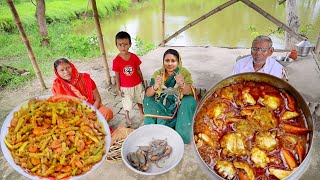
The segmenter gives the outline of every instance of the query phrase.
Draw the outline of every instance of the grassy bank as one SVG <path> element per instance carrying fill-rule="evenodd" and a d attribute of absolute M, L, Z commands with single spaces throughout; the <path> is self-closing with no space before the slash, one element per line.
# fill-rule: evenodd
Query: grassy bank
<path fill-rule="evenodd" d="M 44 76 L 52 74 L 52 64 L 55 59 L 62 57 L 66 57 L 75 60 L 87 60 L 92 58 L 101 57 L 96 32 L 90 35 L 75 34 L 71 33 L 74 28 L 91 20 L 83 17 L 82 15 L 86 10 L 87 4 L 76 0 L 64 1 L 58 1 L 48 0 L 46 5 L 47 7 L 47 12 L 48 30 L 50 42 L 50 46 L 46 48 L 41 47 L 39 34 L 34 16 L 35 7 L 31 12 L 30 10 L 33 6 L 31 2 L 17 4 L 17 8 L 24 25 L 26 33 L 30 42 L 39 65 L 41 71 Z M 4 67 L 0 72 L 0 87 L 16 88 L 35 77 L 32 65 L 20 36 L 15 25 L 9 32 L 2 29 L 0 33 L 0 45 L 0 63 L 15 67 L 16 68 L 22 68 L 31 72 L 28 76 L 11 75 Z M 107 1 L 97 0 L 100 16 L 111 16 L 115 15 L 120 11 L 128 10 L 131 0 L 109 0 Z M 137 50 L 141 55 L 155 46 L 145 42 L 144 42 L 139 39 Z M 0 24 L 3 23 L 3 11 L 0 11 Z M 11 15 L 11 12 L 7 11 L 6 15 L 8 20 Z M 108 56 L 115 55 L 107 52 Z M 106 2 L 108 4 L 99 5 Z M 90 14 L 90 10 L 89 8 L 88 14 Z M 12 26 L 8 25 L 7 28 Z"/>
<path fill-rule="evenodd" d="M 26 30 L 27 35 L 32 47 L 38 63 L 40 68 L 43 75 L 49 74 L 52 70 L 52 64 L 53 60 L 62 57 L 67 57 L 73 59 L 85 59 L 99 56 L 99 47 L 97 44 L 90 41 L 90 38 L 96 38 L 96 35 L 92 35 L 92 37 L 89 37 L 82 35 L 69 34 L 72 28 L 71 24 L 61 23 L 53 23 L 48 26 L 50 37 L 50 46 L 47 48 L 43 48 L 40 43 L 40 39 L 36 28 L 31 28 Z M 12 75 L 9 82 L 1 77 L 0 73 L 0 86 L 8 85 L 10 87 L 14 87 L 18 86 L 31 79 L 35 76 L 32 66 L 24 45 L 19 34 L 15 33 L 3 33 L 0 37 L 0 43 L 6 45 L 0 47 L 0 58 L 4 64 L 18 68 L 26 69 L 31 72 L 28 76 L 24 76 Z M 77 24 L 73 22 L 72 25 Z"/>
<path fill-rule="evenodd" d="M 46 18 L 48 23 L 59 22 L 67 22 L 81 17 L 87 12 L 87 14 L 92 14 L 91 4 L 90 3 L 87 10 L 87 1 L 75 0 L 46 0 Z M 118 11 L 124 11 L 128 9 L 131 3 L 131 0 L 96 0 L 98 12 L 100 17 L 109 16 L 113 14 Z M 36 24 L 35 14 L 36 6 L 29 1 L 25 2 L 20 2 L 15 5 L 18 12 L 21 20 L 25 28 L 33 28 Z M 2 4 L 0 15 L 0 31 L 13 32 L 16 28 L 12 15 L 9 8 L 7 4 Z"/>

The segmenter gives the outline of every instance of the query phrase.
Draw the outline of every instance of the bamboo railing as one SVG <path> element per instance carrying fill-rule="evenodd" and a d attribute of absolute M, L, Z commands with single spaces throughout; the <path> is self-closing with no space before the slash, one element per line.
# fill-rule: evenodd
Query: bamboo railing
<path fill-rule="evenodd" d="M 275 24 L 280 28 L 283 29 L 289 33 L 295 38 L 300 41 L 305 40 L 306 38 L 300 35 L 295 32 L 285 24 L 280 21 L 279 20 L 275 18 L 271 15 L 249 0 L 239 0 L 241 1 L 245 4 L 259 13 L 263 16 L 268 19 Z"/>
<path fill-rule="evenodd" d="M 106 84 L 109 85 L 110 85 L 111 81 L 109 70 L 109 66 L 108 66 L 106 54 L 104 46 L 103 37 L 101 30 L 100 22 L 99 21 L 99 17 L 96 4 L 96 0 L 91 0 L 92 7 L 93 9 L 93 13 L 95 21 L 98 34 L 98 38 L 99 42 L 100 50 L 104 64 L 105 71 L 106 75 Z"/>
<path fill-rule="evenodd" d="M 163 41 L 162 42 L 159 46 L 162 45 L 162 46 L 169 41 L 184 31 L 202 21 L 212 15 L 239 1 L 243 2 L 245 4 L 256 11 L 263 16 L 275 24 L 280 28 L 283 29 L 299 41 L 306 39 L 306 38 L 300 35 L 295 32 L 289 27 L 285 24 L 280 21 L 262 9 L 258 6 L 253 3 L 249 0 L 231 0 L 221 5 L 207 13 L 195 20 L 191 22 L 170 36 Z M 163 32 L 164 34 L 164 29 Z"/>
<path fill-rule="evenodd" d="M 216 13 L 233 4 L 239 1 L 240 0 L 231 0 L 223 4 L 212 10 L 204 15 L 193 21 L 188 24 L 173 34 L 166 39 L 165 39 L 163 43 L 165 44 L 166 43 L 184 31 L 189 28 L 197 24 L 207 18 Z"/>

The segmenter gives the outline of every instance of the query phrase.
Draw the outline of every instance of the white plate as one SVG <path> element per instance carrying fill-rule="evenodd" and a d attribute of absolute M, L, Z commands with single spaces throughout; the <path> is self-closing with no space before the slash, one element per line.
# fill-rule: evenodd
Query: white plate
<path fill-rule="evenodd" d="M 13 109 L 6 118 L 2 126 L 1 131 L 1 146 L 4 156 L 10 165 L 18 172 L 22 175 L 28 178 L 35 180 L 45 179 L 47 179 L 42 177 L 34 176 L 28 173 L 14 162 L 12 156 L 3 139 L 8 133 L 8 129 L 10 125 L 10 123 L 13 117 L 14 112 L 18 111 L 22 105 L 27 105 L 28 101 L 22 103 Z M 82 178 L 91 172 L 97 169 L 105 160 L 110 147 L 111 140 L 111 136 L 109 127 L 107 122 L 103 116 L 95 107 L 84 101 L 79 99 L 77 99 L 91 108 L 96 111 L 98 118 L 98 119 L 102 124 L 104 127 L 105 131 L 107 134 L 105 138 L 106 146 L 107 146 L 105 154 L 100 162 L 99 162 L 93 166 L 91 170 L 79 176 L 72 176 L 68 179 L 70 179 L 74 180 Z M 44 96 L 36 97 L 36 99 L 47 99 L 53 95 L 46 95 Z M 75 100 L 75 97 L 67 96 L 60 96 L 63 97 L 74 98 Z"/>
<path fill-rule="evenodd" d="M 125 140 L 122 146 L 121 153 L 122 159 L 127 166 L 129 168 L 133 171 L 140 174 L 145 175 L 157 175 L 165 173 L 169 171 L 175 167 L 181 160 L 183 156 L 184 152 L 184 144 L 182 139 L 180 135 L 176 131 L 169 127 L 162 125 L 153 124 L 151 125 L 146 125 L 139 128 L 132 132 Z M 169 158 L 164 160 L 160 160 L 159 165 L 161 162 L 161 168 L 157 167 L 153 162 L 147 172 L 143 172 L 136 169 L 130 165 L 127 159 L 127 155 L 131 152 L 135 152 L 138 148 L 138 146 L 148 146 L 151 141 L 156 139 L 160 139 L 162 140 L 166 139 L 168 144 L 172 147 L 172 152 Z"/>

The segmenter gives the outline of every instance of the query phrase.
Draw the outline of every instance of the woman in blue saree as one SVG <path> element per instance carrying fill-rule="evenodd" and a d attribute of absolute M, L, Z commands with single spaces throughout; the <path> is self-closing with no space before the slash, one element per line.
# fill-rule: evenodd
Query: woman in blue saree
<path fill-rule="evenodd" d="M 191 73 L 187 69 L 183 67 L 179 53 L 173 49 L 169 49 L 164 53 L 163 60 L 163 67 L 155 72 L 152 77 L 149 86 L 146 91 L 146 96 L 144 99 L 143 104 L 145 116 L 144 124 L 160 124 L 168 126 L 176 130 L 182 138 L 185 144 L 189 144 L 192 136 L 191 132 L 192 128 L 192 119 L 197 106 L 197 99 L 192 82 L 193 84 Z"/>

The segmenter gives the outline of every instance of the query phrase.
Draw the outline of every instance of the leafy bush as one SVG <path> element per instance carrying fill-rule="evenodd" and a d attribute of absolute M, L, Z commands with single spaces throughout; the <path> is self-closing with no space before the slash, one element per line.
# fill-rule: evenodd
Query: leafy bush
<path fill-rule="evenodd" d="M 257 30 L 256 26 L 252 25 L 249 26 L 245 28 L 251 32 L 250 35 L 253 37 L 259 36 L 260 34 Z"/>
<path fill-rule="evenodd" d="M 308 37 L 309 33 L 313 31 L 314 30 L 314 26 L 311 24 L 306 24 L 308 25 L 304 25 L 300 26 L 299 30 L 300 34 L 306 37 Z"/>
<path fill-rule="evenodd" d="M 136 38 L 132 38 L 135 40 L 135 45 L 134 50 L 137 54 L 137 55 L 141 56 L 146 54 L 150 51 L 156 48 L 157 46 L 153 43 L 147 41 L 143 41 L 140 37 L 137 36 Z"/>
<path fill-rule="evenodd" d="M 10 82 L 14 75 L 13 75 L 9 72 L 7 68 L 3 67 L 4 68 L 0 68 L 0 87 L 2 87 L 6 86 Z"/>
<path fill-rule="evenodd" d="M 309 33 L 313 31 L 314 30 L 314 26 L 312 24 L 309 24 L 305 25 L 301 25 L 298 30 L 298 33 L 302 35 L 303 36 L 308 37 Z M 268 30 L 269 35 L 273 34 L 280 37 L 283 37 L 285 33 L 284 29 L 278 27 L 274 29 L 272 28 L 268 28 L 267 32 Z M 251 32 L 251 36 L 255 37 L 260 35 L 261 33 L 262 32 L 258 32 L 256 27 L 253 25 L 249 25 L 251 26 L 246 27 L 247 30 Z"/>
<path fill-rule="evenodd" d="M 67 56 L 75 55 L 78 57 L 88 57 L 92 56 L 92 51 L 99 50 L 99 47 L 97 43 L 95 43 L 92 37 L 83 35 L 65 34 L 61 34 L 60 38 L 56 38 L 53 40 L 55 44 L 53 51 L 58 51 Z"/>

